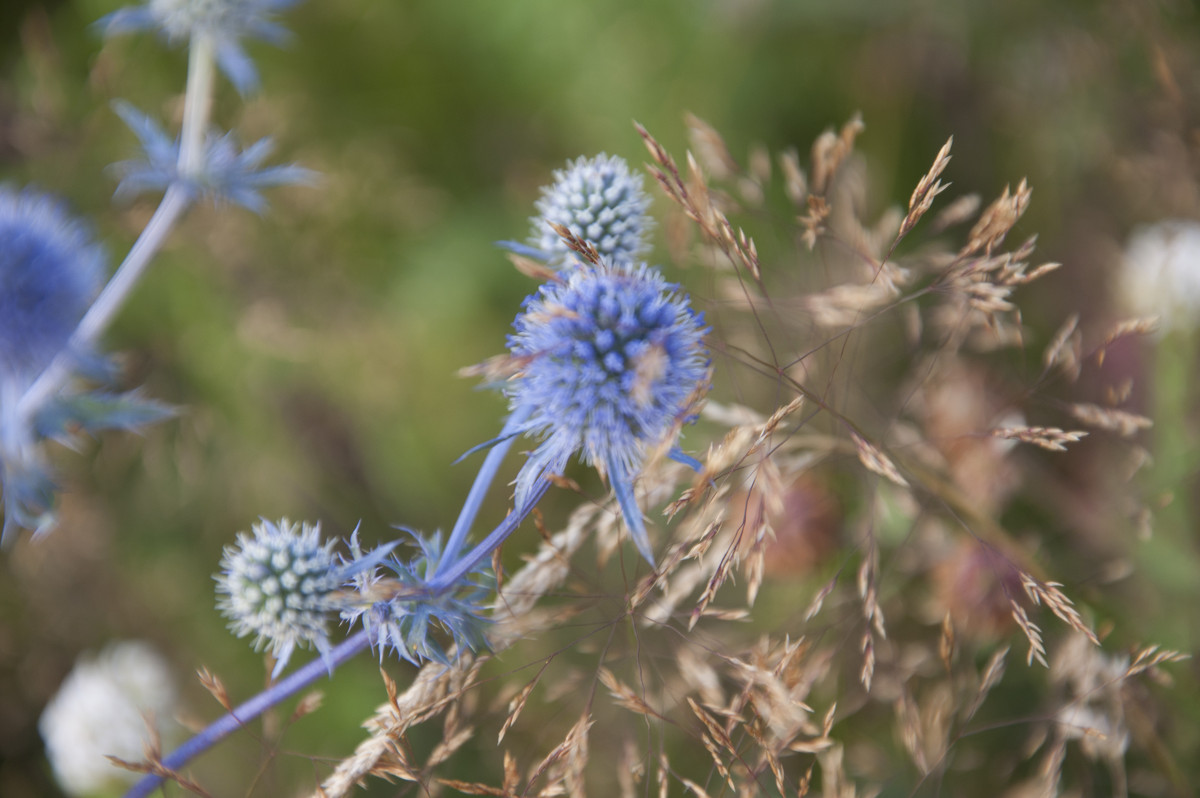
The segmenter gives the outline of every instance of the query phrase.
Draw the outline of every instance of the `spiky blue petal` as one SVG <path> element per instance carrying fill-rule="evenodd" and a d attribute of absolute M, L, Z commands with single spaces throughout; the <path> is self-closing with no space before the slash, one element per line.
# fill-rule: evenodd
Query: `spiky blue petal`
<path fill-rule="evenodd" d="M 196 174 L 181 174 L 178 167 L 180 145 L 178 140 L 169 138 L 155 122 L 128 103 L 116 102 L 113 107 L 140 140 L 146 159 L 120 162 L 112 166 L 120 180 L 116 192 L 117 199 L 126 199 L 147 191 L 159 191 L 174 183 L 182 184 L 198 196 L 206 196 L 215 201 L 228 201 L 258 213 L 265 209 L 265 202 L 259 193 L 261 189 L 274 186 L 313 182 L 316 173 L 295 165 L 261 167 L 262 163 L 272 151 L 270 139 L 262 139 L 240 151 L 230 134 L 219 135 L 211 132 L 206 138 L 201 171 Z"/>
<path fill-rule="evenodd" d="M 633 481 L 640 470 L 648 448 L 662 443 L 688 419 L 692 403 L 708 384 L 708 356 L 702 340 L 707 331 L 702 315 L 693 311 L 687 298 L 647 265 L 601 263 L 577 266 L 527 299 L 507 343 L 514 359 L 524 368 L 506 387 L 514 415 L 528 415 L 521 431 L 543 439 L 517 476 L 515 503 L 522 507 L 536 485 L 548 476 L 561 474 L 569 459 L 578 451 L 586 462 L 606 470 L 640 552 L 653 564 L 649 542 L 633 492 Z"/>
<path fill-rule="evenodd" d="M 34 431 L 37 437 L 67 443 L 79 432 L 94 434 L 102 430 L 117 429 L 132 432 L 175 415 L 176 410 L 169 405 L 144 397 L 137 391 L 120 393 L 99 390 L 86 393 L 60 394 L 39 408 L 33 419 Z"/>
<path fill-rule="evenodd" d="M 9 454 L 2 459 L 3 482 L 4 524 L 0 539 L 6 542 L 21 528 L 33 531 L 35 538 L 45 534 L 53 528 L 57 520 L 54 510 L 56 485 L 50 472 L 43 464 L 35 451 L 27 451 L 24 456 Z"/>
<path fill-rule="evenodd" d="M 406 529 L 419 552 L 407 561 L 393 556 L 382 561 L 379 568 L 362 569 L 353 578 L 354 593 L 360 599 L 342 607 L 342 619 L 352 625 L 360 623 L 370 631 L 381 658 L 389 651 L 414 664 L 426 659 L 449 665 L 449 654 L 438 638 L 438 631 L 447 635 L 459 650 L 477 650 L 487 645 L 485 630 L 487 622 L 482 615 L 484 603 L 490 595 L 494 582 L 484 565 L 466 574 L 449 589 L 432 591 L 428 583 L 442 557 L 441 535 L 437 533 L 429 538 Z M 350 544 L 351 555 L 357 560 L 365 558 L 355 537 Z"/>

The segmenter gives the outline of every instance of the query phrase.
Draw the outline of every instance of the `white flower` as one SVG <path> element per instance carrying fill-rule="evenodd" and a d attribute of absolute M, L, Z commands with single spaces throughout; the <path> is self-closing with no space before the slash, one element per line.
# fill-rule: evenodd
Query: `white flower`
<path fill-rule="evenodd" d="M 176 698 L 175 687 L 166 662 L 146 643 L 134 640 L 111 644 L 98 656 L 82 656 L 41 715 L 39 726 L 53 770 L 62 788 L 73 796 L 93 795 L 136 780 L 137 774 L 118 768 L 105 758 L 109 755 L 132 761 L 143 760 L 151 732 L 148 723 L 154 723 L 160 733 L 171 719 Z"/>
<path fill-rule="evenodd" d="M 1119 298 L 1128 311 L 1140 316 L 1160 316 L 1163 331 L 1174 329 L 1186 332 L 1195 329 L 1200 321 L 1200 223 L 1188 220 L 1168 220 L 1135 229 L 1130 237 L 1124 256 L 1118 284 Z"/>

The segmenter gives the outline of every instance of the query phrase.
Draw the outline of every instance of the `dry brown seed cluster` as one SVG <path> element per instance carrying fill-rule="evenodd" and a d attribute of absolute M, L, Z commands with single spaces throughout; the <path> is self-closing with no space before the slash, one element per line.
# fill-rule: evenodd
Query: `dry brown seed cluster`
<path fill-rule="evenodd" d="M 951 157 L 948 141 L 909 197 L 908 208 L 865 221 L 866 170 L 853 145 L 864 128 L 858 118 L 818 138 L 806 167 L 792 150 L 772 160 L 762 147 L 752 147 L 744 166 L 713 127 L 691 116 L 686 178 L 654 136 L 638 127 L 653 160 L 649 168 L 680 217 L 666 222 L 675 256 L 705 267 L 711 296 L 714 393 L 683 442 L 703 463 L 698 474 L 654 452 L 637 486 L 639 504 L 648 509 L 662 560 L 651 572 L 624 555 L 618 509 L 567 478 L 558 486 L 582 499 L 561 533 L 543 530 L 543 543 L 522 568 L 502 580 L 491 637 L 496 653 L 463 657 L 454 669 L 428 665 L 403 693 L 389 681 L 390 697 L 368 725 L 369 737 L 322 785 L 322 796 L 344 795 L 370 775 L 419 782 L 422 790 L 496 796 L 582 794 L 806 795 L 817 783 L 825 796 L 871 795 L 904 772 L 953 787 L 956 779 L 1007 779 L 979 745 L 1005 681 L 1011 635 L 1023 635 L 1028 662 L 1051 667 L 1022 680 L 1044 683 L 1041 716 L 1008 721 L 1025 729 L 1036 789 L 1059 791 L 1070 782 L 1067 753 L 1073 745 L 1112 764 L 1137 743 L 1118 734 L 1123 697 L 1097 702 L 1055 697 L 1064 651 L 1077 644 L 1107 663 L 1088 617 L 1049 576 L 1055 562 L 1040 562 L 1039 530 L 1005 528 L 1006 511 L 1018 497 L 1032 502 L 1030 470 L 1045 478 L 1042 457 L 1065 457 L 1101 438 L 1131 452 L 1150 420 L 1120 405 L 1132 394 L 1128 382 L 1093 398 L 1082 386 L 1114 341 L 1150 330 L 1144 319 L 1117 326 L 1088 354 L 1082 318 L 1073 315 L 1048 336 L 1033 384 L 1019 382 L 997 364 L 1030 336 L 1018 307 L 1021 291 L 1058 265 L 1031 266 L 1034 238 L 1004 250 L 1032 197 L 1024 181 L 986 206 L 970 194 L 935 212 Z M 736 220 L 780 202 L 789 210 L 788 231 L 764 248 Z M 1181 655 L 1149 647 L 1122 663 L 1119 683 L 1154 674 Z M 440 744 L 417 759 L 408 732 L 440 717 Z M 463 749 L 496 749 L 491 761 L 467 768 Z M 876 748 L 882 725 L 890 728 L 896 752 Z M 957 249 L 940 238 L 973 221 Z M 963 774 L 947 767 L 950 761 L 977 763 Z M 559 722 L 542 727 L 548 703 Z M 1060 622 L 1043 628 L 1045 608 Z M 1066 385 L 1067 398 L 1043 393 Z M 502 375 L 513 363 L 487 367 Z M 1071 419 L 1094 431 L 1071 430 Z"/>

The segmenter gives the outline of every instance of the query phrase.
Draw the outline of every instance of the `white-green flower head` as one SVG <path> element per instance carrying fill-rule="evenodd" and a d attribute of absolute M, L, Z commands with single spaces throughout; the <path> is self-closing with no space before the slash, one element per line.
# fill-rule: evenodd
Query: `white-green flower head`
<path fill-rule="evenodd" d="M 298 0 L 149 0 L 144 5 L 122 8 L 103 18 L 97 23 L 108 36 L 140 30 L 156 30 L 172 44 L 185 42 L 196 36 L 208 37 L 214 42 L 218 64 L 242 94 L 257 88 L 257 73 L 252 62 L 241 46 L 241 39 L 255 38 L 278 44 L 287 42 L 288 32 L 273 20 L 276 14 L 295 4 Z"/>
<path fill-rule="evenodd" d="M 607 262 L 618 264 L 636 261 L 649 250 L 647 234 L 653 222 L 646 214 L 650 200 L 644 191 L 642 177 L 632 172 L 622 158 L 602 153 L 592 158 L 579 158 L 554 173 L 554 183 L 542 188 L 542 195 L 536 204 L 538 215 L 532 219 L 533 231 L 529 244 L 543 254 L 548 264 L 560 268 L 575 263 L 575 256 L 551 225 L 558 224 L 569 228 L 574 234 L 590 243 Z"/>
<path fill-rule="evenodd" d="M 281 672 L 296 647 L 315 647 L 324 657 L 330 649 L 327 628 L 329 617 L 338 607 L 338 592 L 345 580 L 346 570 L 332 550 L 337 541 L 321 542 L 319 525 L 295 524 L 283 519 L 277 523 L 265 520 L 253 526 L 252 534 L 240 533 L 235 545 L 226 547 L 221 563 L 222 573 L 216 576 L 219 608 L 230 620 L 229 627 L 239 638 L 254 633 L 256 650 L 267 647 L 276 659 L 275 676 Z"/>

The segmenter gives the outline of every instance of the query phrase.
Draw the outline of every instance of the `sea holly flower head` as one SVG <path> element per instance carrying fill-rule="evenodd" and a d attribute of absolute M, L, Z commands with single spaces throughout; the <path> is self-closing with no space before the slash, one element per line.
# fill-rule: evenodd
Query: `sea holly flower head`
<path fill-rule="evenodd" d="M 26 383 L 36 377 L 67 345 L 78 323 L 98 291 L 105 271 L 105 256 L 85 225 L 68 215 L 59 203 L 50 196 L 29 190 L 17 191 L 0 187 L 0 381 L 10 386 Z"/>
<path fill-rule="evenodd" d="M 104 17 L 97 23 L 108 36 L 141 30 L 156 30 L 172 45 L 201 36 L 208 37 L 214 42 L 217 64 L 243 95 L 257 88 L 258 78 L 254 65 L 240 45 L 243 38 L 258 38 L 278 45 L 287 42 L 288 32 L 273 20 L 276 14 L 295 4 L 297 0 L 151 0 L 143 5 L 123 8 Z"/>
<path fill-rule="evenodd" d="M 391 555 L 366 569 L 359 569 L 353 578 L 352 589 L 353 603 L 342 609 L 342 619 L 351 625 L 360 623 L 369 631 L 382 659 L 389 650 L 415 664 L 427 659 L 449 665 L 452 657 L 433 632 L 449 637 L 457 649 L 474 651 L 487 646 L 485 631 L 487 621 L 482 614 L 495 582 L 487 567 L 482 564 L 466 574 L 450 589 L 432 590 L 428 583 L 442 557 L 442 543 L 440 533 L 427 537 L 406 529 L 418 551 L 407 561 Z M 378 559 L 374 553 L 363 554 L 355 534 L 350 541 L 351 562 L 363 562 Z"/>
<path fill-rule="evenodd" d="M 626 162 L 619 157 L 602 153 L 592 158 L 581 157 L 554 173 L 554 183 L 541 189 L 542 195 L 535 205 L 539 214 L 531 219 L 532 233 L 527 246 L 509 242 L 500 242 L 503 246 L 518 253 L 535 257 L 556 268 L 568 267 L 575 262 L 574 255 L 554 228 L 555 224 L 564 226 L 581 239 L 588 241 L 602 257 L 614 264 L 636 260 L 650 249 L 646 237 L 653 221 L 646 215 L 650 200 L 643 190 L 642 176 L 631 172 Z"/>
<path fill-rule="evenodd" d="M 221 564 L 222 572 L 216 576 L 219 609 L 230 621 L 230 629 L 240 638 L 254 633 L 256 650 L 268 647 L 276 660 L 275 677 L 282 671 L 296 647 L 314 647 L 325 657 L 330 649 L 327 627 L 330 614 L 339 607 L 339 591 L 347 577 L 346 566 L 332 551 L 337 541 L 321 542 L 319 525 L 292 524 L 286 518 L 277 523 L 265 520 L 252 526 L 252 534 L 240 533 L 235 545 L 226 547 Z"/>
<path fill-rule="evenodd" d="M 703 317 L 691 309 L 689 300 L 655 270 L 643 264 L 610 263 L 583 246 L 587 261 L 544 285 L 526 301 L 507 343 L 518 375 L 505 386 L 514 419 L 525 419 L 512 433 L 527 433 L 543 439 L 517 477 L 515 503 L 521 507 L 535 486 L 548 475 L 560 475 L 575 452 L 607 474 L 638 549 L 650 563 L 654 561 L 641 513 L 633 494 L 633 482 L 649 449 L 667 442 L 691 416 L 694 404 L 707 387 L 709 370 Z"/>
<path fill-rule="evenodd" d="M 259 213 L 265 208 L 265 202 L 259 193 L 261 189 L 274 186 L 312 182 L 315 176 L 311 171 L 295 165 L 261 167 L 261 162 L 273 151 L 270 139 L 262 139 L 244 150 L 238 148 L 231 135 L 211 133 L 206 137 L 202 167 L 198 173 L 185 175 L 178 170 L 180 141 L 171 138 L 150 118 L 127 103 L 114 103 L 115 110 L 139 138 L 146 158 L 115 163 L 112 168 L 121 177 L 115 194 L 119 200 L 132 197 L 144 192 L 164 190 L 171 184 L 181 184 L 197 195 L 230 202 Z"/>

